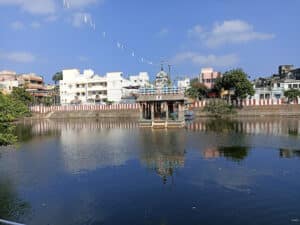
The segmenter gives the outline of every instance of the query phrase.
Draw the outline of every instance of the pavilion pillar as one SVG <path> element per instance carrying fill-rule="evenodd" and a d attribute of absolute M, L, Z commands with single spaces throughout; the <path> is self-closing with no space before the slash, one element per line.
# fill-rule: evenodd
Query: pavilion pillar
<path fill-rule="evenodd" d="M 179 121 L 183 121 L 184 119 L 184 108 L 182 103 L 179 103 L 178 108 L 178 119 Z"/>
<path fill-rule="evenodd" d="M 143 120 L 144 118 L 144 103 L 140 103 L 139 111 L 140 113 L 140 120 Z"/>
<path fill-rule="evenodd" d="M 151 120 L 154 121 L 154 104 L 152 101 L 151 106 Z"/>
<path fill-rule="evenodd" d="M 166 121 L 170 120 L 169 119 L 169 107 L 168 102 L 165 102 L 166 110 Z"/>

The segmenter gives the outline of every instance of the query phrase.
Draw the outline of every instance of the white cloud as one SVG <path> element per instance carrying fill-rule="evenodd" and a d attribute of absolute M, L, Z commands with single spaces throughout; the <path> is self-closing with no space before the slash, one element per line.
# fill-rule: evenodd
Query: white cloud
<path fill-rule="evenodd" d="M 41 27 L 41 24 L 40 23 L 35 21 L 36 22 L 32 22 L 30 25 L 32 28 L 37 29 Z"/>
<path fill-rule="evenodd" d="M 31 63 L 35 61 L 36 59 L 36 57 L 32 54 L 28 52 L 0 52 L 0 59 L 9 61 L 17 63 Z"/>
<path fill-rule="evenodd" d="M 105 0 L 66 0 L 69 4 L 70 8 L 83 8 L 88 6 L 92 4 L 101 3 Z"/>
<path fill-rule="evenodd" d="M 255 31 L 253 25 L 241 20 L 228 20 L 221 23 L 215 23 L 213 27 L 210 31 L 207 31 L 199 25 L 197 25 L 193 28 L 188 31 L 188 36 L 204 42 L 205 45 L 212 48 L 227 44 L 244 43 L 251 41 L 258 40 L 267 40 L 272 39 L 276 36 L 273 34 L 258 32 Z"/>
<path fill-rule="evenodd" d="M 165 28 L 162 28 L 157 34 L 158 37 L 164 37 L 168 35 L 169 33 L 169 29 Z"/>
<path fill-rule="evenodd" d="M 221 67 L 232 66 L 237 64 L 239 60 L 238 56 L 234 54 L 223 55 L 221 56 L 217 56 L 213 54 L 207 55 L 202 55 L 198 53 L 192 52 L 181 52 L 183 53 L 179 53 L 171 60 L 173 64 L 178 64 L 186 62 L 190 62 L 197 66 L 214 66 Z"/>
<path fill-rule="evenodd" d="M 13 30 L 22 30 L 26 27 L 25 26 L 22 22 L 19 21 L 15 21 L 11 23 L 10 26 Z"/>
<path fill-rule="evenodd" d="M 92 21 L 92 17 L 91 14 L 87 13 L 83 13 L 79 12 L 78 13 L 74 13 L 72 19 L 72 25 L 75 27 L 81 27 L 83 24 L 88 23 L 91 21 Z"/>
<path fill-rule="evenodd" d="M 188 30 L 188 36 L 191 37 L 202 37 L 204 30 L 204 28 L 202 26 L 198 25 L 197 25 L 192 28 L 193 29 Z"/>
<path fill-rule="evenodd" d="M 2 5 L 15 6 L 26 12 L 33 14 L 37 14 L 44 15 L 54 14 L 59 7 L 62 7 L 63 1 L 63 0 L 10 0 L 0 0 L 0 6 Z M 98 3 L 102 3 L 105 1 L 103 0 L 65 0 L 66 2 L 67 1 L 70 8 L 77 9 L 81 9 L 90 5 Z"/>
<path fill-rule="evenodd" d="M 9 5 L 16 6 L 22 9 L 22 10 L 32 14 L 50 14 L 55 12 L 56 7 L 55 0 L 0 0 L 0 5 Z"/>

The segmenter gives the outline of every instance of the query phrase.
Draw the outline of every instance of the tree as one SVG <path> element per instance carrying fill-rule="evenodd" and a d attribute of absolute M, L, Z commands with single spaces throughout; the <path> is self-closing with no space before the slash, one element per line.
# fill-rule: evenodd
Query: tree
<path fill-rule="evenodd" d="M 222 89 L 227 90 L 233 90 L 234 92 L 234 97 L 237 99 L 244 99 L 248 97 L 246 96 L 253 96 L 255 92 L 253 86 L 249 80 L 248 79 L 248 75 L 241 69 L 234 69 L 224 73 L 223 77 L 217 79 L 216 81 L 215 88 L 220 92 Z"/>
<path fill-rule="evenodd" d="M 63 80 L 63 74 L 60 70 L 60 72 L 55 73 L 52 78 L 52 79 L 55 83 L 56 86 L 57 84 L 60 80 Z"/>
<path fill-rule="evenodd" d="M 15 87 L 12 92 L 10 96 L 14 99 L 14 100 L 19 101 L 28 106 L 33 103 L 33 97 L 24 89 L 26 88 L 23 88 Z"/>
<path fill-rule="evenodd" d="M 30 114 L 29 108 L 20 100 L 10 95 L 4 95 L 0 93 L 0 146 L 3 145 L 7 145 L 12 144 L 16 142 L 17 138 L 14 134 L 14 131 L 15 127 L 10 123 L 17 119 L 24 116 L 29 116 Z"/>
<path fill-rule="evenodd" d="M 296 89 L 291 89 L 286 91 L 285 90 L 284 95 L 287 99 L 288 97 L 288 101 L 289 103 L 293 101 L 297 100 L 298 97 L 300 97 L 300 91 Z"/>
<path fill-rule="evenodd" d="M 190 88 L 186 90 L 186 95 L 191 98 L 196 99 L 198 100 L 203 98 L 207 96 L 208 92 L 208 91 L 207 87 L 203 84 L 199 82 L 197 78 L 196 78 L 191 81 L 191 86 Z"/>

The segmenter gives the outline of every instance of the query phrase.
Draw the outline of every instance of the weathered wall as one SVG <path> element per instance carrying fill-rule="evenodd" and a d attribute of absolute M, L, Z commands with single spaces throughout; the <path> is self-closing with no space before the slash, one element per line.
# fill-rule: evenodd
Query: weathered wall
<path fill-rule="evenodd" d="M 77 111 L 55 112 L 51 112 L 43 114 L 34 114 L 34 118 L 51 118 L 55 119 L 90 118 L 129 118 L 138 120 L 139 116 L 139 109 L 129 109 L 127 110 L 105 110 L 101 111 L 97 110 L 96 111 L 92 110 L 88 111 Z M 252 116 L 300 116 L 300 105 L 274 105 L 270 106 L 246 106 L 241 109 L 237 109 L 237 114 L 233 116 L 243 117 Z M 207 117 L 211 115 L 202 111 L 203 109 L 202 107 L 193 109 L 196 117 Z"/>
<path fill-rule="evenodd" d="M 237 114 L 233 116 L 247 117 L 245 116 L 300 116 L 300 105 L 295 105 L 289 104 L 291 105 L 282 105 L 262 106 L 246 106 L 241 109 L 237 109 Z M 202 111 L 204 109 L 202 108 L 196 108 L 198 109 L 194 109 L 194 110 L 196 117 L 206 117 L 210 115 Z"/>
<path fill-rule="evenodd" d="M 65 119 L 94 118 L 123 118 L 138 119 L 139 117 L 139 110 L 126 110 L 128 111 L 122 110 L 107 110 L 105 111 L 80 111 L 60 112 L 52 112 L 45 114 L 34 114 L 33 117 L 36 118 L 42 118 L 61 119 Z"/>

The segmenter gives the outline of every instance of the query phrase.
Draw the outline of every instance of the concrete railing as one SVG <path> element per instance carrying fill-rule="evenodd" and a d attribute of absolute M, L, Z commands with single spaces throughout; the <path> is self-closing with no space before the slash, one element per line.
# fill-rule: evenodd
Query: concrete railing
<path fill-rule="evenodd" d="M 44 114 L 52 112 L 63 112 L 82 111 L 106 111 L 113 110 L 120 111 L 125 110 L 123 111 L 132 110 L 138 110 L 139 108 L 139 104 L 114 104 L 110 105 L 72 105 L 52 106 L 34 106 L 30 107 L 31 112 L 36 113 Z"/>
<path fill-rule="evenodd" d="M 235 106 L 266 106 L 285 105 L 287 104 L 284 100 L 280 99 L 263 99 L 259 100 L 253 99 L 246 99 L 248 100 L 234 101 L 231 103 Z M 202 101 L 197 101 L 191 104 L 190 107 L 191 109 L 196 108 L 202 108 L 206 106 L 212 100 L 204 100 Z M 300 104 L 300 102 L 298 101 L 294 101 L 289 104 Z"/>
<path fill-rule="evenodd" d="M 184 88 L 177 88 L 166 87 L 162 88 L 141 88 L 139 91 L 139 95 L 155 95 L 160 94 L 158 95 L 165 94 L 184 94 L 185 90 Z"/>

